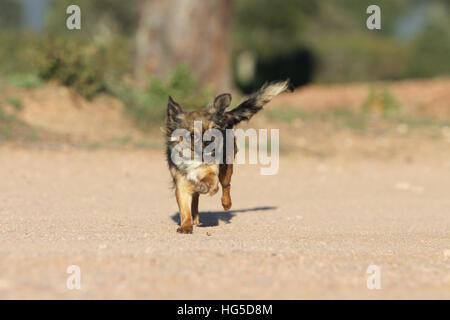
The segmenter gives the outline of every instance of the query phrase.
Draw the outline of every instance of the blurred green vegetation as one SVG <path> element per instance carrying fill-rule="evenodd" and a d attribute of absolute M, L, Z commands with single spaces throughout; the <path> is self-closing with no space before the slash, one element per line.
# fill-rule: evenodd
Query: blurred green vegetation
<path fill-rule="evenodd" d="M 22 107 L 19 99 L 13 97 L 9 97 L 4 101 L 0 101 L 0 142 L 7 140 L 11 138 L 18 138 L 22 140 L 33 141 L 37 138 L 36 133 L 33 128 L 30 127 L 11 113 L 5 112 L 4 108 L 6 104 L 5 102 L 13 105 L 13 107 L 19 109 Z"/>
<path fill-rule="evenodd" d="M 20 111 L 23 107 L 22 101 L 19 98 L 15 97 L 9 96 L 5 98 L 7 99 L 6 100 L 15 110 Z"/>
<path fill-rule="evenodd" d="M 16 0 L 2 0 L 0 4 L 0 29 L 4 30 L 5 29 L 12 29 L 20 27 L 22 23 L 23 17 L 21 8 L 21 4 Z"/>
<path fill-rule="evenodd" d="M 439 12 L 439 15 L 445 15 L 445 19 L 430 20 L 425 29 L 421 31 L 411 44 L 411 49 L 408 64 L 408 74 L 412 77 L 432 77 L 438 75 L 450 75 L 450 22 L 448 9 L 443 12 Z"/>
<path fill-rule="evenodd" d="M 137 1 L 133 0 L 128 1 L 106 0 L 99 1 L 81 0 L 75 1 L 57 0 L 49 0 L 49 9 L 46 16 L 46 29 L 41 32 L 20 28 L 20 18 L 17 23 L 11 22 L 8 27 L 0 31 L 0 73 L 6 81 L 19 86 L 28 87 L 39 86 L 43 80 L 55 79 L 89 99 L 102 92 L 107 92 L 107 81 L 125 78 L 132 70 L 133 33 L 137 22 Z M 66 8 L 74 3 L 82 7 L 82 31 L 69 31 L 66 27 Z M 1 1 L 0 6 L 0 12 L 4 12 L 14 13 L 13 16 L 20 16 L 20 2 L 16 0 Z M 9 24 L 9 19 L 4 21 Z M 0 23 L 2 17 L 0 13 Z"/>
<path fill-rule="evenodd" d="M 374 87 L 375 86 L 370 86 L 368 95 L 361 105 L 361 112 L 365 115 L 376 114 L 380 114 L 382 117 L 389 118 L 389 117 L 394 118 L 400 114 L 400 106 L 395 98 L 387 88 L 383 88 L 379 89 Z"/>
<path fill-rule="evenodd" d="M 142 89 L 137 89 L 122 82 L 110 83 L 108 88 L 109 92 L 124 102 L 129 113 L 135 118 L 142 129 L 147 129 L 153 125 L 158 124 L 162 124 L 163 119 L 165 118 L 167 101 L 169 95 L 180 104 L 184 111 L 192 110 L 200 106 L 206 105 L 212 94 L 211 90 L 205 87 L 200 87 L 197 80 L 185 65 L 181 65 L 175 69 L 166 82 L 164 82 L 157 78 L 152 78 L 147 87 Z"/>
<path fill-rule="evenodd" d="M 8 83 L 14 86 L 22 88 L 33 88 L 40 87 L 44 82 L 42 78 L 37 74 L 33 73 L 11 73 L 7 75 L 6 75 L 4 80 Z"/>
<path fill-rule="evenodd" d="M 55 79 L 59 80 L 63 85 L 70 87 L 88 99 L 95 97 L 99 93 L 107 91 L 107 84 L 109 79 L 116 79 L 126 72 L 128 65 L 128 49 L 122 38 L 117 37 L 109 39 L 108 42 L 97 43 L 94 41 L 87 41 L 86 37 L 78 35 L 68 39 L 65 37 L 52 37 L 46 38 L 40 51 L 41 55 L 38 67 L 38 73 L 40 77 L 46 80 Z"/>

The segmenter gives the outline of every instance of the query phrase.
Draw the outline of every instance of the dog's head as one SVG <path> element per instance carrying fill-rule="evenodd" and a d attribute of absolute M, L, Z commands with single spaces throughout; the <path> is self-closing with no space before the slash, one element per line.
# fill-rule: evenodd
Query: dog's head
<path fill-rule="evenodd" d="M 210 129 L 224 130 L 226 127 L 226 119 L 224 115 L 224 111 L 231 103 L 231 94 L 221 94 L 205 107 L 196 111 L 188 112 L 183 111 L 182 107 L 170 97 L 169 98 L 167 109 L 166 130 L 166 134 L 169 139 L 174 131 L 178 129 L 183 129 L 187 131 L 185 132 L 191 136 L 192 147 L 196 139 L 203 137 L 204 132 Z M 201 123 L 201 128 L 196 124 Z M 204 142 L 204 146 L 209 143 Z"/>

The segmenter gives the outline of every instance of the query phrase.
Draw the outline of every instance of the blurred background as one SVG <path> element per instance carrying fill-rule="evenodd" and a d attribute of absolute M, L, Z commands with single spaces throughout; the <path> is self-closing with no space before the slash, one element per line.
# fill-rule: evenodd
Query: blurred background
<path fill-rule="evenodd" d="M 102 124 L 106 121 L 119 127 L 113 135 L 124 141 L 162 125 L 168 94 L 173 95 L 187 110 L 201 106 L 215 94 L 225 91 L 235 92 L 235 101 L 261 86 L 265 81 L 290 78 L 299 90 L 292 97 L 283 99 L 265 116 L 268 120 L 282 122 L 290 126 L 333 120 L 348 127 L 366 130 L 375 119 L 409 126 L 430 124 L 445 127 L 450 116 L 448 90 L 450 39 L 449 1 L 445 0 L 402 0 L 374 1 L 332 0 L 322 1 L 216 0 L 212 1 L 192 0 L 77 0 L 0 0 L 0 110 L 2 117 L 0 138 L 15 137 L 30 131 L 28 127 L 48 129 L 46 133 L 72 133 L 78 129 L 84 138 L 99 131 L 95 118 Z M 377 3 L 381 8 L 381 30 L 368 30 L 366 26 L 366 7 Z M 81 9 L 81 30 L 68 30 L 66 26 L 66 7 L 76 3 Z M 108 110 L 115 107 L 122 114 L 112 116 Z M 71 106 L 62 110 L 63 103 Z"/>

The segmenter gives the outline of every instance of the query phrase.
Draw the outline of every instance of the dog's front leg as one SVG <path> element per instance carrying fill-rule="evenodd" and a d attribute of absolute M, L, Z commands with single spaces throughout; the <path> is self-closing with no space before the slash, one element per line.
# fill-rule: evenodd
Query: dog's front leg
<path fill-rule="evenodd" d="M 193 224 L 191 212 L 192 198 L 192 193 L 190 189 L 185 186 L 177 186 L 176 191 L 176 197 L 179 209 L 180 218 L 181 222 L 181 226 L 177 230 L 177 232 L 182 233 L 192 233 L 193 229 Z"/>
<path fill-rule="evenodd" d="M 199 223 L 199 213 L 198 209 L 199 201 L 199 193 L 194 193 L 192 196 L 191 214 L 192 214 L 193 221 L 193 225 L 198 225 Z"/>
<path fill-rule="evenodd" d="M 222 187 L 222 196 L 221 200 L 223 208 L 227 211 L 231 208 L 232 204 L 230 193 L 231 184 L 231 179 L 233 172 L 233 165 L 232 163 L 230 164 L 220 164 L 219 179 L 220 183 Z"/>

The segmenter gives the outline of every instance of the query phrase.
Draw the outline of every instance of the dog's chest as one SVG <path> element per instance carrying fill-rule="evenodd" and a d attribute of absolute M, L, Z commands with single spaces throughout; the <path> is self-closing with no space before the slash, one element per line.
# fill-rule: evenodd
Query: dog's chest
<path fill-rule="evenodd" d="M 188 180 L 195 182 L 199 181 L 209 173 L 213 172 L 214 174 L 218 175 L 219 168 L 219 164 L 205 164 L 204 162 L 193 160 L 184 161 L 184 162 L 178 166 L 181 171 L 185 174 Z"/>
<path fill-rule="evenodd" d="M 182 163 L 178 164 L 178 168 L 183 172 L 187 174 L 192 171 L 200 167 L 205 164 L 201 161 L 195 160 L 183 160 Z"/>

